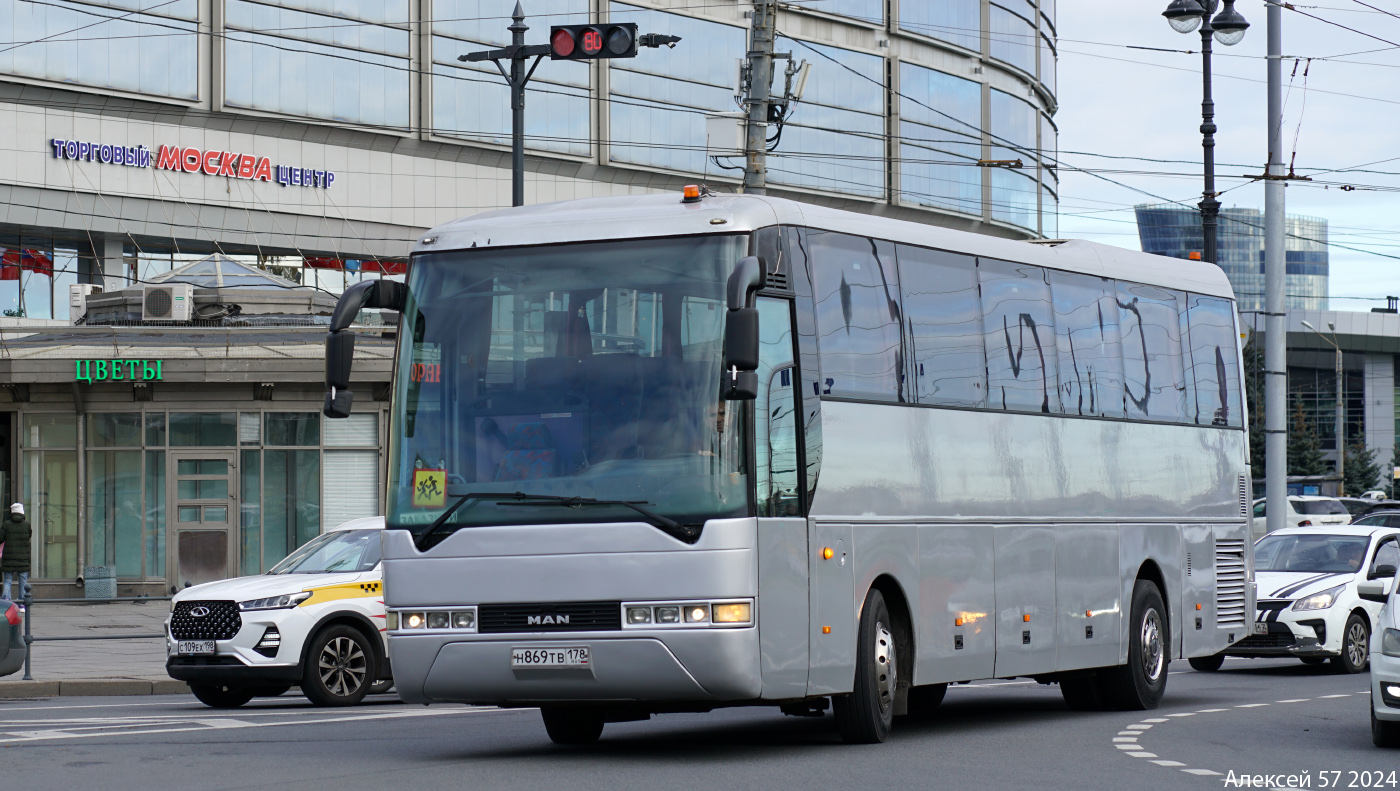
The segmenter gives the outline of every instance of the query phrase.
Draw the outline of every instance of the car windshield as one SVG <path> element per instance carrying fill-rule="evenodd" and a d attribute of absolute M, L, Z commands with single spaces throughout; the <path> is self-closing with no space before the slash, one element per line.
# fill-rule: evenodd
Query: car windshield
<path fill-rule="evenodd" d="M 1256 571 L 1331 573 L 1355 573 L 1360 569 L 1365 557 L 1369 541 L 1369 537 L 1313 534 L 1297 535 L 1272 534 L 1260 539 L 1255 548 Z"/>
<path fill-rule="evenodd" d="M 299 548 L 270 569 L 267 574 L 362 572 L 373 569 L 381 560 L 381 531 L 374 529 L 359 530 L 342 530 L 321 535 Z"/>
<path fill-rule="evenodd" d="M 1333 499 L 1325 499 L 1321 500 L 1295 500 L 1291 503 L 1297 513 L 1307 515 L 1318 515 L 1349 514 L 1346 508 L 1340 501 Z"/>
<path fill-rule="evenodd" d="M 511 493 L 630 501 L 686 526 L 749 513 L 748 483 L 739 441 L 741 410 L 720 399 L 726 279 L 747 249 L 747 236 L 723 235 L 462 251 L 416 256 L 411 269 L 395 385 L 387 525 L 421 533 L 457 500 L 447 493 Z M 638 520 L 637 512 L 623 506 L 560 507 L 557 501 L 518 499 L 507 503 L 488 497 L 464 501 L 436 534 L 465 526 Z"/>

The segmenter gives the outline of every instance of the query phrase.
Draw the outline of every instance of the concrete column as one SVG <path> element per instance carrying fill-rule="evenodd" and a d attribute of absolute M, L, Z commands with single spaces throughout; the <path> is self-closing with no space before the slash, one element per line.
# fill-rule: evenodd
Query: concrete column
<path fill-rule="evenodd" d="M 1382 466 L 1384 481 L 1389 482 L 1391 474 L 1390 461 L 1396 440 L 1395 427 L 1395 376 L 1393 355 L 1367 353 L 1365 357 L 1365 440 L 1368 448 L 1376 451 L 1376 461 Z"/>
<path fill-rule="evenodd" d="M 129 285 L 129 274 L 123 252 L 124 235 L 112 234 L 93 235 L 94 259 L 92 282 L 101 283 L 106 291 L 118 289 Z"/>

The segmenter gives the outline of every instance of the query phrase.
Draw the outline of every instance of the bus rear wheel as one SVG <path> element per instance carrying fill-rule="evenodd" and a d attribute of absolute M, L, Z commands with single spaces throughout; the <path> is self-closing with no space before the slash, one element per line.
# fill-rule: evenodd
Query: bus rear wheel
<path fill-rule="evenodd" d="M 848 743 L 868 744 L 885 742 L 891 729 L 897 685 L 897 646 L 893 634 L 892 621 L 882 593 L 873 588 L 867 595 L 861 614 L 857 637 L 856 671 L 851 694 L 833 697 L 834 718 L 840 735 Z"/>
<path fill-rule="evenodd" d="M 586 707 L 546 705 L 539 707 L 547 734 L 554 743 L 561 745 L 586 745 L 596 743 L 600 737 L 605 723 L 601 712 Z"/>
<path fill-rule="evenodd" d="M 1125 665 L 1099 670 L 1098 691 L 1105 709 L 1125 711 L 1154 709 L 1158 706 L 1165 690 L 1170 653 L 1170 638 L 1166 608 L 1159 587 L 1151 581 L 1140 579 L 1135 582 L 1130 612 L 1128 661 Z"/>

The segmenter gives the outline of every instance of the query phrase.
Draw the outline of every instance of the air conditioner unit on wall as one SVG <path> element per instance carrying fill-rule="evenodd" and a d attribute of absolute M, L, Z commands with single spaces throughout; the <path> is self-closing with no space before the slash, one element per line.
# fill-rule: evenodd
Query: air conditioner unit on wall
<path fill-rule="evenodd" d="M 142 321 L 189 321 L 193 312 L 193 286 L 189 284 L 177 284 L 163 285 L 147 285 L 143 287 L 142 308 Z"/>
<path fill-rule="evenodd" d="M 86 299 L 90 295 L 103 293 L 103 286 L 95 284 L 69 284 L 69 318 L 76 325 L 85 318 L 87 310 Z"/>

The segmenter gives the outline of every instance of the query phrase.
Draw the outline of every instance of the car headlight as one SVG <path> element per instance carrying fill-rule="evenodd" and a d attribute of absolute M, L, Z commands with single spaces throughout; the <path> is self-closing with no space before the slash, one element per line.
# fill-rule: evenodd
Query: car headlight
<path fill-rule="evenodd" d="M 1337 586 L 1309 596 L 1295 602 L 1292 608 L 1295 611 L 1301 611 L 1320 610 L 1330 608 L 1337 600 L 1346 586 L 1346 582 Z"/>
<path fill-rule="evenodd" d="M 1387 656 L 1400 658 L 1400 630 L 1387 628 L 1383 634 L 1381 644 L 1381 653 Z"/>
<path fill-rule="evenodd" d="M 240 602 L 238 607 L 242 611 L 269 610 L 289 608 L 295 607 L 313 596 L 311 591 L 303 591 L 297 593 L 257 599 Z"/>

